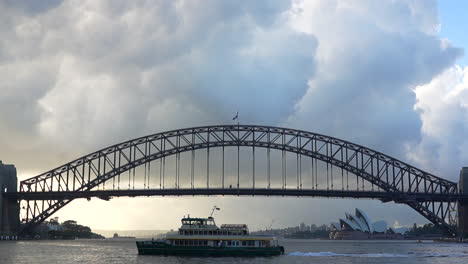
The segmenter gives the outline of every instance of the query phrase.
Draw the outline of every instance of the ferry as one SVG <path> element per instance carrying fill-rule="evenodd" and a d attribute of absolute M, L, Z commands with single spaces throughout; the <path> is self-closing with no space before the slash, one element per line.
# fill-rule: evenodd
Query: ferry
<path fill-rule="evenodd" d="M 224 224 L 219 227 L 217 226 L 211 212 L 211 216 L 204 218 L 194 218 L 189 216 L 181 219 L 182 225 L 177 232 L 173 232 L 167 233 L 165 239 L 154 239 L 147 241 L 136 241 L 139 255 L 168 255 L 191 256 L 243 256 L 272 256 L 284 254 L 284 247 L 280 246 L 274 236 L 266 235 L 250 235 L 247 225 L 243 224 Z"/>

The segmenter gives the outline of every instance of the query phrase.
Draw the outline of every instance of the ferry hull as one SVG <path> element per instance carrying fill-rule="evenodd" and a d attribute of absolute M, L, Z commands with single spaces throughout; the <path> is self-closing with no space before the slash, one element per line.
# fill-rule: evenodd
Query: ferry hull
<path fill-rule="evenodd" d="M 196 256 L 219 257 L 237 257 L 272 256 L 280 255 L 284 253 L 284 248 L 279 246 L 277 247 L 267 247 L 263 248 L 249 247 L 221 247 L 199 246 L 174 246 L 161 243 L 136 242 L 139 255 L 165 255 L 188 256 Z"/>

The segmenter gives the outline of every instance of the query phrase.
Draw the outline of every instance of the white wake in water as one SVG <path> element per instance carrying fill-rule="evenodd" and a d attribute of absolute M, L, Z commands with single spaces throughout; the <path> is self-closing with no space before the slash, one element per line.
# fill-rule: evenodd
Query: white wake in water
<path fill-rule="evenodd" d="M 468 253 L 448 253 L 444 254 L 436 253 L 409 253 L 405 254 L 385 253 L 344 253 L 322 252 L 293 252 L 288 254 L 290 256 L 318 257 L 351 257 L 384 258 L 410 258 L 441 257 L 468 257 Z"/>

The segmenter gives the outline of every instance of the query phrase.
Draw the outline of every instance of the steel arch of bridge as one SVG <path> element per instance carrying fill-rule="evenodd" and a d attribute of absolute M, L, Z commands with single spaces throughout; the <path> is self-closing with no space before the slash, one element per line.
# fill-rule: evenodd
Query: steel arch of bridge
<path fill-rule="evenodd" d="M 20 190 L 16 198 L 27 203 L 23 208 L 24 230 L 30 230 L 76 198 L 98 196 L 177 195 L 278 195 L 373 198 L 407 204 L 430 221 L 452 235 L 456 234 L 455 204 L 461 198 L 457 191 L 457 184 L 431 174 L 377 151 L 343 140 L 315 133 L 287 128 L 251 125 L 220 125 L 189 128 L 169 131 L 134 139 L 99 150 L 37 176 L 21 181 Z M 293 188 L 287 187 L 284 169 L 282 173 L 283 187 L 274 189 L 270 185 L 270 166 L 268 158 L 268 186 L 264 188 L 255 188 L 255 166 L 253 164 L 252 187 L 242 189 L 239 184 L 239 165 L 237 177 L 237 186 L 227 188 L 224 183 L 224 147 L 250 147 L 254 151 L 259 148 L 265 148 L 269 154 L 271 150 L 280 150 L 282 154 L 291 153 L 312 158 L 312 168 L 317 160 L 326 163 L 328 183 L 328 166 L 340 168 L 342 178 L 345 172 L 353 174 L 358 178 L 371 184 L 373 192 L 365 193 L 365 189 L 356 191 L 334 190 L 332 181 L 331 190 L 328 185 L 326 190 L 319 190 L 317 186 L 305 187 L 299 184 L 299 174 L 297 178 L 298 185 Z M 165 158 L 176 154 L 176 163 L 180 161 L 180 153 L 192 151 L 192 158 L 197 150 L 206 148 L 208 155 L 210 148 L 223 148 L 223 185 L 219 188 L 210 188 L 209 157 L 207 167 L 206 186 L 200 188 L 196 186 L 193 174 L 193 157 L 192 162 L 191 188 L 183 189 L 178 184 L 180 172 L 176 169 L 176 187 L 166 188 L 163 182 L 159 189 L 151 190 L 126 190 L 95 190 L 111 179 L 113 183 L 122 174 L 143 165 L 146 173 L 150 169 L 151 161 L 160 160 L 161 167 Z"/>

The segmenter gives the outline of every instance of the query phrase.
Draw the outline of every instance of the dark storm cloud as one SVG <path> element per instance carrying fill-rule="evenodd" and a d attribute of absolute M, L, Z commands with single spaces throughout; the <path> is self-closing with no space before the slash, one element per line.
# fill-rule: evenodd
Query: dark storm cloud
<path fill-rule="evenodd" d="M 45 12 L 52 8 L 54 8 L 61 4 L 64 0 L 45 0 L 41 1 L 29 0 L 23 0 L 19 1 L 11 0 L 3 0 L 5 5 L 5 6 L 23 11 L 29 15 L 34 15 Z"/>
<path fill-rule="evenodd" d="M 6 59 L 1 71 L 4 76 L 12 76 L 1 88 L 8 91 L 0 100 L 7 102 L 1 108 L 3 124 L 13 125 L 31 134 L 28 141 L 55 145 L 57 150 L 49 155 L 48 167 L 67 160 L 73 152 L 82 153 L 132 137 L 185 126 L 228 122 L 236 111 L 240 111 L 242 122 L 276 123 L 293 113 L 293 104 L 302 97 L 307 88 L 307 79 L 313 75 L 316 40 L 313 36 L 291 30 L 287 23 L 288 2 L 256 1 L 240 5 L 232 1 L 197 2 L 193 1 L 167 2 L 78 2 L 67 1 L 54 9 L 50 9 L 39 16 L 28 17 L 23 14 L 10 14 L 5 18 L 12 26 L 5 29 L 2 44 Z M 29 159 L 23 152 L 23 169 L 38 168 L 31 151 Z M 5 159 L 17 160 L 18 156 L 13 150 Z M 79 139 L 80 144 L 72 144 L 69 138 Z M 21 112 L 21 117 L 14 114 Z"/>

